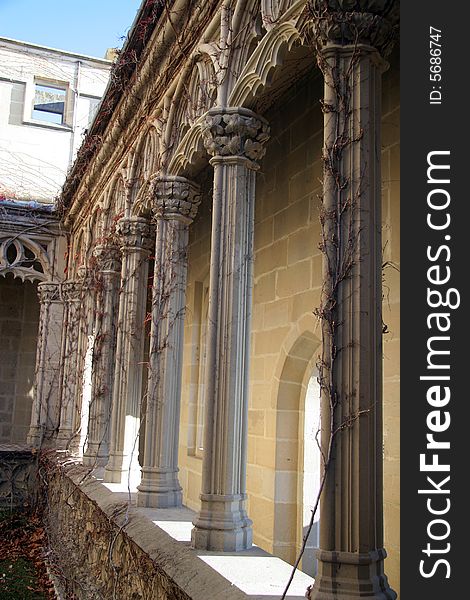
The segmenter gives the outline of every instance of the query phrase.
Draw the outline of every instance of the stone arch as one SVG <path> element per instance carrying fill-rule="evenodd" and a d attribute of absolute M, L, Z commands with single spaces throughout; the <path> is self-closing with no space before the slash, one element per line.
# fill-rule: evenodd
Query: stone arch
<path fill-rule="evenodd" d="M 300 34 L 293 22 L 287 21 L 279 24 L 269 30 L 259 43 L 245 65 L 230 95 L 228 105 L 233 106 L 249 106 L 252 100 L 260 93 L 262 89 L 270 85 L 275 72 L 282 64 L 286 55 L 292 48 L 295 43 L 300 40 Z"/>
<path fill-rule="evenodd" d="M 205 113 L 215 104 L 217 88 L 213 59 L 210 55 L 211 50 L 206 43 L 192 56 L 182 76 L 172 99 L 165 131 L 165 147 L 169 150 L 165 160 L 168 172 L 176 175 L 191 177 L 207 164 L 208 158 L 203 142 L 201 128 Z"/>
<path fill-rule="evenodd" d="M 0 275 L 5 276 L 8 272 L 25 281 L 46 281 L 52 279 L 52 267 L 50 259 L 48 255 L 47 244 L 40 241 L 32 239 L 22 235 L 13 235 L 0 239 Z"/>
<path fill-rule="evenodd" d="M 176 91 L 172 101 L 173 105 L 170 110 L 171 114 L 167 125 L 172 129 L 168 133 L 171 140 L 171 146 L 178 147 L 179 143 L 196 121 L 214 105 L 217 88 L 213 63 L 209 55 L 203 52 L 198 52 L 192 59 L 187 69 L 186 76 Z"/>
<path fill-rule="evenodd" d="M 298 544 L 300 508 L 299 498 L 302 485 L 299 475 L 302 467 L 299 462 L 303 453 L 303 446 L 301 442 L 303 427 L 303 400 L 309 379 L 317 359 L 320 340 L 313 332 L 305 330 L 285 344 L 275 379 L 276 433 L 274 489 L 274 512 L 273 549 L 275 554 L 292 563 L 295 557 Z"/>
<path fill-rule="evenodd" d="M 291 13 L 293 8 L 303 7 L 305 3 L 304 0 L 298 1 L 300 0 L 261 0 L 261 10 L 263 25 L 266 29 L 268 31 L 274 28 L 279 21 L 281 17 L 287 13 Z"/>
<path fill-rule="evenodd" d="M 202 134 L 202 117 L 189 129 L 181 141 L 169 164 L 168 171 L 173 174 L 181 176 L 193 177 L 195 173 L 199 172 L 208 162 L 208 156 L 204 146 Z"/>
<path fill-rule="evenodd" d="M 128 174 L 128 203 L 133 214 L 137 215 L 141 213 L 145 208 L 151 177 L 159 167 L 159 148 L 157 131 L 153 125 L 150 128 L 146 129 L 138 141 L 134 151 L 131 155 L 130 160 L 130 166 Z"/>

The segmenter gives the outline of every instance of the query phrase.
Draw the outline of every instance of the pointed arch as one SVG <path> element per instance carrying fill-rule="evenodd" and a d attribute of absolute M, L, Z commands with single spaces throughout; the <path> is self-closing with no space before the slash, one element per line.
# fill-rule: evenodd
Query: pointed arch
<path fill-rule="evenodd" d="M 197 134 L 197 125 L 205 113 L 213 106 L 216 101 L 217 86 L 213 60 L 207 51 L 202 51 L 201 46 L 192 57 L 181 78 L 171 102 L 168 119 L 166 125 L 165 137 L 167 150 L 165 160 L 167 164 L 173 162 L 175 157 L 185 146 L 184 142 L 192 139 L 191 131 Z M 168 172 L 172 172 L 170 167 Z"/>
<path fill-rule="evenodd" d="M 304 403 L 308 384 L 317 359 L 320 340 L 313 332 L 306 330 L 299 334 L 292 332 L 292 336 L 284 346 L 285 350 L 278 365 L 275 390 L 276 422 L 276 444 L 274 494 L 274 516 L 273 547 L 274 553 L 289 562 L 293 562 L 301 536 L 303 500 L 303 480 L 301 476 L 304 467 L 299 464 L 303 460 L 304 450 Z"/>
<path fill-rule="evenodd" d="M 279 24 L 265 35 L 245 65 L 229 98 L 229 106 L 248 106 L 250 100 L 256 96 L 264 88 L 270 85 L 275 71 L 281 66 L 286 55 L 300 39 L 300 33 L 294 24 L 290 21 Z"/>
<path fill-rule="evenodd" d="M 46 281 L 52 279 L 52 266 L 47 251 L 47 245 L 22 235 L 6 236 L 0 239 L 0 275 L 4 277 L 9 273 L 13 274 L 15 278 L 19 278 L 23 281 Z"/>

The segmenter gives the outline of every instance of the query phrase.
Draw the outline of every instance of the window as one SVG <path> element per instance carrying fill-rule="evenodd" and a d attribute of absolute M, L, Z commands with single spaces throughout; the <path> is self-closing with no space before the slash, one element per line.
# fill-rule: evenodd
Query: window
<path fill-rule="evenodd" d="M 96 113 L 101 99 L 99 98 L 90 97 L 89 99 L 89 103 L 88 120 L 87 126 L 88 128 L 91 124 Z"/>
<path fill-rule="evenodd" d="M 35 85 L 35 91 L 32 114 L 33 119 L 61 125 L 64 124 L 66 97 L 67 92 L 66 87 L 37 82 Z"/>

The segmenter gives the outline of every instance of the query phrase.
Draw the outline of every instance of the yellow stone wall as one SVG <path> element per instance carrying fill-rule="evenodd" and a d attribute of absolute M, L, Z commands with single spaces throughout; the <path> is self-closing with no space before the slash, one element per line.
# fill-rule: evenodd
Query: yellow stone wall
<path fill-rule="evenodd" d="M 271 126 L 271 138 L 257 178 L 255 225 L 254 286 L 248 428 L 248 457 L 247 480 L 249 515 L 254 524 L 254 543 L 293 563 L 301 541 L 303 430 L 303 411 L 306 388 L 320 351 L 320 328 L 312 312 L 320 301 L 322 259 L 318 246 L 320 235 L 318 195 L 321 191 L 322 166 L 321 157 L 323 117 L 318 100 L 322 97 L 322 82 L 319 74 L 311 74 L 295 84 L 265 115 Z M 399 588 L 399 272 L 399 113 L 398 72 L 392 69 L 384 74 L 383 97 L 383 216 L 384 274 L 384 320 L 390 332 L 384 335 L 385 546 L 389 554 L 385 567 L 393 588 Z M 185 504 L 194 509 L 198 509 L 202 461 L 200 453 L 194 447 L 197 397 L 202 393 L 199 382 L 201 298 L 208 277 L 210 249 L 210 182 L 205 181 L 202 205 L 197 219 L 191 228 L 190 240 L 183 378 L 183 393 L 179 464 Z"/>
<path fill-rule="evenodd" d="M 18 278 L 13 278 L 13 274 L 9 274 L 5 277 L 0 277 L 0 345 L 1 349 L 0 368 L 0 443 L 25 443 L 31 419 L 39 314 L 39 304 L 37 296 L 37 284 L 27 281 L 23 282 Z"/>

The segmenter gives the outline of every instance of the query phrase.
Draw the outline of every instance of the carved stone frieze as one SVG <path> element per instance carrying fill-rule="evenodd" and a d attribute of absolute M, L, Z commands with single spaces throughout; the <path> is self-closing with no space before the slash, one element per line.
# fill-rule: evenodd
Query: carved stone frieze
<path fill-rule="evenodd" d="M 157 218 L 182 220 L 188 223 L 193 221 L 197 213 L 198 207 L 201 201 L 200 192 L 198 187 L 190 181 L 182 177 L 175 177 L 168 176 L 155 179 L 152 185 L 152 206 L 154 214 Z"/>
<path fill-rule="evenodd" d="M 376 48 L 384 58 L 391 52 L 396 36 L 399 17 L 399 2 L 387 0 L 309 0 L 306 11 L 307 18 L 304 28 L 306 34 L 320 50 L 331 45 L 352 45 L 365 44 Z"/>
<path fill-rule="evenodd" d="M 205 147 L 210 156 L 235 156 L 244 157 L 254 161 L 260 160 L 265 155 L 265 145 L 269 137 L 270 129 L 266 120 L 247 109 L 241 108 L 216 108 L 209 110 L 202 127 L 202 133 Z"/>

